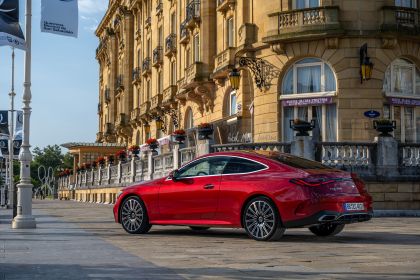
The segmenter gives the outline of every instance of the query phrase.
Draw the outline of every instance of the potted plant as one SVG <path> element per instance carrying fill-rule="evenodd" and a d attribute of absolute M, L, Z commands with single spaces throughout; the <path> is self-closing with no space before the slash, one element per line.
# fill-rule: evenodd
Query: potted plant
<path fill-rule="evenodd" d="M 151 150 L 154 151 L 158 148 L 159 144 L 157 140 L 158 139 L 153 138 L 149 138 L 146 142 L 146 143 Z"/>
<path fill-rule="evenodd" d="M 89 163 L 85 163 L 84 166 L 85 164 L 85 170 L 90 170 L 92 167 L 93 166 Z"/>
<path fill-rule="evenodd" d="M 392 137 L 391 133 L 390 135 L 389 133 L 396 129 L 396 121 L 392 121 L 387 119 L 382 119 L 378 120 L 374 120 L 373 123 L 375 129 L 379 132 L 380 132 L 379 136 L 384 137 Z"/>
<path fill-rule="evenodd" d="M 315 120 L 311 120 L 311 122 L 308 122 L 303 120 L 297 119 L 293 119 L 295 120 L 290 120 L 290 128 L 297 132 L 296 136 L 309 136 L 308 132 L 313 130 L 312 129 L 315 127 Z"/>
<path fill-rule="evenodd" d="M 137 157 L 140 151 L 140 147 L 137 145 L 133 145 L 129 147 L 129 152 L 130 150 L 131 154 Z"/>
<path fill-rule="evenodd" d="M 118 151 L 115 155 L 120 161 L 124 161 L 125 160 L 127 155 L 125 150 L 122 150 Z"/>
<path fill-rule="evenodd" d="M 97 165 L 98 167 L 98 163 L 96 160 L 92 162 L 91 165 L 93 169 L 96 169 Z"/>
<path fill-rule="evenodd" d="M 181 129 L 177 129 L 179 130 L 175 130 L 172 135 L 179 144 L 183 143 L 184 140 L 185 142 L 186 134 L 185 130 Z"/>
<path fill-rule="evenodd" d="M 207 123 L 202 123 L 197 126 L 198 134 L 200 140 L 209 139 L 209 137 L 213 132 L 213 127 L 211 124 Z"/>
<path fill-rule="evenodd" d="M 109 164 L 113 164 L 115 160 L 114 156 L 112 155 L 110 155 L 106 157 L 106 159 Z"/>
<path fill-rule="evenodd" d="M 97 162 L 102 168 L 105 164 L 105 158 L 101 156 L 99 157 L 98 157 L 96 161 L 97 161 Z"/>

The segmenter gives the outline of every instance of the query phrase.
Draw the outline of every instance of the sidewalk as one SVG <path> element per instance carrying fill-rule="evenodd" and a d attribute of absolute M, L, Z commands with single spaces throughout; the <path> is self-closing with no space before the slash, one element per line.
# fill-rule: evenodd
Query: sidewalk
<path fill-rule="evenodd" d="M 126 252 L 106 242 L 93 234 L 81 229 L 74 224 L 62 220 L 56 215 L 45 215 L 41 209 L 35 209 L 34 213 L 37 223 L 37 229 L 23 230 L 17 230 L 11 229 L 11 210 L 0 208 L 0 280 L 7 279 L 128 279 L 175 279 L 180 278 L 169 270 L 152 264 Z"/>

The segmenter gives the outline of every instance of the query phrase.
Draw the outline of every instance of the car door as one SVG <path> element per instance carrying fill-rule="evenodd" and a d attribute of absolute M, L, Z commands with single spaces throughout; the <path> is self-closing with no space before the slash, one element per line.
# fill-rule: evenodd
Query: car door
<path fill-rule="evenodd" d="M 165 221 L 171 221 L 177 223 L 186 223 L 190 224 L 200 220 L 209 220 L 213 218 L 218 206 L 219 193 L 221 174 L 228 160 L 227 158 L 218 156 L 211 156 L 194 161 L 180 169 L 177 173 L 176 180 L 168 178 L 161 184 L 159 192 L 159 212 L 160 220 Z"/>

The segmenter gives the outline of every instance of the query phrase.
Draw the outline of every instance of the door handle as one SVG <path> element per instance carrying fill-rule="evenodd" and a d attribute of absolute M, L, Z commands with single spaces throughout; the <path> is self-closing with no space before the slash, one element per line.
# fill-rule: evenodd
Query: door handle
<path fill-rule="evenodd" d="M 212 184 L 208 184 L 203 187 L 205 189 L 213 189 L 214 187 L 214 185 Z"/>

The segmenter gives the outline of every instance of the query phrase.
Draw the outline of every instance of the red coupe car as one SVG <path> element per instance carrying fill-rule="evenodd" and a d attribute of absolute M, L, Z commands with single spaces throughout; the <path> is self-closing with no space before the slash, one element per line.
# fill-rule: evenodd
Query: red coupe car
<path fill-rule="evenodd" d="M 244 228 L 251 238 L 262 241 L 280 239 L 286 228 L 301 227 L 308 227 L 311 232 L 319 236 L 335 235 L 343 230 L 345 224 L 370 220 L 372 216 L 372 198 L 367 192 L 363 182 L 355 175 L 323 165 L 317 162 L 278 152 L 252 151 L 236 151 L 209 154 L 191 161 L 178 170 L 173 171 L 166 177 L 133 185 L 125 188 L 120 192 L 114 208 L 114 219 L 129 233 L 147 233 L 153 225 L 179 225 L 188 226 L 194 230 L 205 230 L 211 227 L 221 227 Z"/>

